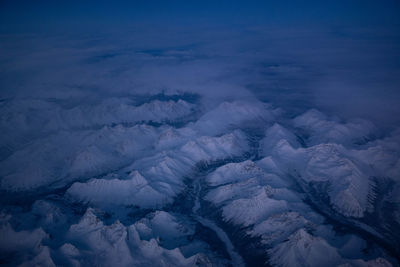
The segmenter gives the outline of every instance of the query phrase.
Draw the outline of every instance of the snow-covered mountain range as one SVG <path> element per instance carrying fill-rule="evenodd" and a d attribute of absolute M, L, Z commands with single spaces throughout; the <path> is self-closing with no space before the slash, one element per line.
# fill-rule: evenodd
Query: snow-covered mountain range
<path fill-rule="evenodd" d="M 185 94 L 148 96 L 127 96 L 98 101 L 89 104 L 72 106 L 62 101 L 26 99 L 2 101 L 0 108 L 1 146 L 0 177 L 1 202 L 0 229 L 0 262 L 9 265 L 34 266 L 223 266 L 231 265 L 318 266 L 395 266 L 399 264 L 400 242 L 400 129 L 382 135 L 371 122 L 363 120 L 345 121 L 313 109 L 293 117 L 284 108 L 254 100 L 225 101 L 206 108 L 200 97 L 187 98 Z"/>

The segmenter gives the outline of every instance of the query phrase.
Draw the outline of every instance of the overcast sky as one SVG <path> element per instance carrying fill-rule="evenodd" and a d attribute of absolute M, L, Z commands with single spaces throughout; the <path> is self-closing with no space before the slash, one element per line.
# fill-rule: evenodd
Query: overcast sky
<path fill-rule="evenodd" d="M 400 22 L 400 1 L 45 1 L 2 0 L 0 4 L 0 30 L 1 34 L 0 81 L 2 98 L 35 96 L 60 97 L 60 93 L 91 88 L 91 92 L 113 94 L 166 90 L 186 90 L 215 98 L 253 96 L 287 109 L 305 109 L 316 107 L 340 115 L 354 117 L 360 116 L 394 127 L 400 123 Z"/>

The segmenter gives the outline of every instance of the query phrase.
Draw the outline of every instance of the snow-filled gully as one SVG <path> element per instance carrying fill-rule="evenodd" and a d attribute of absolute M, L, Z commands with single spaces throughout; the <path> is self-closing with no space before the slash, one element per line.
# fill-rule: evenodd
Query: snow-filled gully
<path fill-rule="evenodd" d="M 219 238 L 225 245 L 225 247 L 231 259 L 233 266 L 245 266 L 243 258 L 236 252 L 235 248 L 230 239 L 223 229 L 217 226 L 217 224 L 211 220 L 203 217 L 198 214 L 198 212 L 201 206 L 200 200 L 201 184 L 199 180 L 196 180 L 194 187 L 195 192 L 193 192 L 195 196 L 194 207 L 193 205 L 192 211 L 194 219 L 204 226 L 210 229 L 216 233 Z"/>

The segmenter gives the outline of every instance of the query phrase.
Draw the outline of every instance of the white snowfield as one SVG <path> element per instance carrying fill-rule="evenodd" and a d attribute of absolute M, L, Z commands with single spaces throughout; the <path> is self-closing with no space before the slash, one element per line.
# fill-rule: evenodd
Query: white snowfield
<path fill-rule="evenodd" d="M 326 187 L 322 193 L 328 195 L 331 203 L 334 208 L 343 215 L 357 217 L 362 217 L 369 206 L 369 200 L 373 199 L 372 185 L 367 171 L 362 172 L 360 167 L 356 165 L 356 161 L 345 154 L 346 152 L 340 145 L 332 144 L 323 144 L 305 148 L 294 149 L 284 139 L 277 144 L 274 153 L 275 157 L 279 163 L 284 165 L 287 170 L 292 171 L 294 176 L 296 176 L 300 183 L 323 183 Z"/>
<path fill-rule="evenodd" d="M 331 230 L 321 226 L 321 217 L 304 204 L 302 200 L 304 193 L 291 190 L 293 183 L 302 185 L 303 190 L 311 194 L 314 189 L 316 193 L 326 196 L 332 208 L 342 215 L 356 218 L 363 217 L 366 212 L 372 212 L 375 195 L 373 178 L 389 175 L 394 181 L 398 181 L 398 144 L 397 131 L 385 139 L 369 142 L 364 145 L 351 144 L 369 136 L 374 127 L 366 121 L 359 121 L 342 125 L 338 122 L 330 121 L 321 113 L 315 110 L 311 110 L 293 120 L 292 131 L 278 124 L 274 124 L 265 131 L 265 136 L 260 142 L 260 153 L 266 157 L 257 162 L 247 161 L 223 165 L 207 177 L 207 183 L 213 188 L 204 198 L 220 209 L 221 219 L 247 229 L 247 233 L 254 237 L 260 237 L 266 246 L 270 264 L 278 266 L 391 266 L 390 262 L 382 258 L 369 261 L 348 256 L 344 251 L 354 251 L 359 250 L 350 242 L 338 246 L 328 242 L 332 239 Z M 305 146 L 300 143 L 299 137 L 294 134 L 299 127 L 298 135 L 306 134 Z"/>
<path fill-rule="evenodd" d="M 180 193 L 184 186 L 183 181 L 184 176 L 199 162 L 239 156 L 245 152 L 247 148 L 247 142 L 243 134 L 238 130 L 231 134 L 224 135 L 220 137 L 200 137 L 193 141 L 189 141 L 182 146 L 168 152 L 162 152 L 158 154 L 138 160 L 132 165 L 125 169 L 132 170 L 127 177 L 108 179 L 93 179 L 84 183 L 76 182 L 67 190 L 67 195 L 74 200 L 103 205 L 133 205 L 145 208 L 159 207 L 172 202 L 177 194 Z"/>
<path fill-rule="evenodd" d="M 211 128 L 202 124 L 192 126 L 187 130 L 191 135 L 184 134 L 185 130 L 179 129 L 176 137 L 167 135 L 171 131 L 171 127 L 164 126 L 159 128 L 142 124 L 131 126 L 124 126 L 120 124 L 116 126 L 104 126 L 99 129 L 85 130 L 66 130 L 62 129 L 55 133 L 35 140 L 22 149 L 17 151 L 0 163 L 1 188 L 6 190 L 19 191 L 30 190 L 54 184 L 60 187 L 72 181 L 87 177 L 100 175 L 113 170 L 118 169 L 131 162 L 146 155 L 152 155 L 167 148 L 170 150 L 176 147 L 153 146 L 158 140 L 164 144 L 179 139 L 187 140 L 182 146 L 180 142 L 173 145 L 178 147 L 184 155 L 190 154 L 190 159 L 195 163 L 202 160 L 209 160 L 223 158 L 243 153 L 244 145 L 242 140 L 236 140 L 246 138 L 238 131 L 218 137 L 204 136 L 197 131 L 206 132 Z M 147 117 L 149 112 L 155 112 L 163 115 L 170 113 L 175 115 L 171 120 L 176 120 L 187 113 L 176 112 L 176 105 L 190 105 L 184 101 L 171 102 L 153 101 L 148 104 L 144 104 L 137 109 L 143 110 L 146 106 L 145 113 Z M 230 125 L 251 121 L 255 119 L 254 109 L 248 111 L 251 116 L 247 121 L 245 117 L 238 121 L 231 115 L 233 122 L 225 121 Z M 234 106 L 243 113 L 243 104 L 220 104 L 230 112 L 235 112 Z M 103 126 L 112 123 L 121 123 L 111 119 L 103 121 Z M 91 121 L 90 118 L 82 119 L 78 116 L 71 116 L 77 121 Z M 133 118 L 137 121 L 147 121 L 136 114 Z M 258 112 L 262 114 L 261 106 Z M 104 112 L 104 116 L 111 116 Z M 193 108 L 187 107 L 193 112 Z"/>
<path fill-rule="evenodd" d="M 79 259 L 87 260 L 88 264 L 95 265 L 108 266 L 116 264 L 120 266 L 141 266 L 145 265 L 152 266 L 192 266 L 210 263 L 210 259 L 204 253 L 196 253 L 192 251 L 188 254 L 194 254 L 185 257 L 179 247 L 168 249 L 162 247 L 164 240 L 168 241 L 173 238 L 182 238 L 182 236 L 191 236 L 192 234 L 172 216 L 165 212 L 161 212 L 156 213 L 150 222 L 140 221 L 129 226 L 124 226 L 118 221 L 111 225 L 107 226 L 102 223 L 95 215 L 91 209 L 88 209 L 78 224 L 72 225 L 67 233 L 69 242 L 67 254 L 62 250 L 60 251 L 67 260 L 71 262 L 79 262 Z M 70 255 L 69 250 L 74 247 L 74 243 L 79 245 L 83 245 L 89 250 L 83 251 L 78 251 L 77 255 Z M 147 231 L 143 229 L 145 223 L 149 223 L 152 228 Z"/>
<path fill-rule="evenodd" d="M 22 100 L 0 103 L 1 144 L 0 157 L 0 188 L 4 194 L 4 206 L 0 211 L 0 261 L 10 265 L 40 266 L 220 266 L 248 264 L 251 260 L 243 250 L 243 242 L 256 242 L 249 247 L 258 247 L 266 264 L 276 266 L 390 266 L 397 261 L 372 239 L 367 242 L 359 231 L 340 233 L 318 208 L 338 216 L 347 222 L 361 222 L 383 236 L 381 227 L 363 220 L 387 210 L 375 210 L 388 204 L 398 208 L 400 204 L 400 131 L 396 130 L 382 137 L 372 124 L 363 120 L 345 121 L 311 110 L 292 118 L 287 117 L 284 111 L 259 101 L 225 101 L 206 111 L 201 101 L 187 101 L 175 96 L 141 101 L 133 97 L 115 97 L 83 104 L 58 103 L 52 100 Z M 383 223 L 398 226 L 400 216 L 395 209 Z M 389 186 L 390 190 L 380 192 L 383 196 L 377 197 L 377 189 Z M 242 240 L 238 240 L 232 231 L 240 234 Z"/>
<path fill-rule="evenodd" d="M 227 164 L 219 168 L 208 176 L 207 180 L 210 185 L 218 185 L 206 195 L 205 199 L 221 209 L 222 219 L 240 227 L 245 227 L 248 235 L 261 238 L 261 242 L 266 245 L 266 253 L 269 257 L 268 263 L 277 266 L 336 266 L 342 264 L 350 266 L 391 266 L 390 262 L 382 258 L 367 262 L 361 259 L 356 260 L 352 257 L 348 258 L 345 252 L 345 248 L 353 253 L 358 250 L 357 245 L 351 242 L 351 238 L 338 246 L 328 243 L 333 238 L 332 231 L 327 227 L 321 224 L 324 219 L 302 202 L 302 194 L 280 186 L 286 182 L 278 183 L 268 183 L 270 175 L 274 175 L 274 179 L 282 179 L 276 171 L 276 166 L 269 164 L 270 159 L 264 159 L 258 162 L 247 161 Z M 229 184 L 222 184 L 216 181 L 227 181 Z"/>
<path fill-rule="evenodd" d="M 359 260 L 348 260 L 344 261 L 338 253 L 336 249 L 330 245 L 324 240 L 318 237 L 314 237 L 306 232 L 304 229 L 301 229 L 291 235 L 287 240 L 268 251 L 271 255 L 271 263 L 280 266 L 382 266 L 380 267 L 391 266 L 390 262 L 382 258 L 378 258 L 369 261 Z"/>

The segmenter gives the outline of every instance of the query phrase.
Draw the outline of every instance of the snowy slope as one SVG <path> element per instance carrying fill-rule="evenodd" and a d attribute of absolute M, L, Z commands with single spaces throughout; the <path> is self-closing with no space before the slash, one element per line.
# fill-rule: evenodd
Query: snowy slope
<path fill-rule="evenodd" d="M 351 145 L 357 143 L 362 143 L 371 138 L 375 129 L 374 125 L 372 123 L 365 120 L 358 119 L 351 121 L 342 123 L 337 119 L 333 118 L 331 119 L 317 110 L 313 109 L 293 119 L 294 126 L 300 129 L 307 137 L 307 145 L 314 145 L 324 143 L 335 143 L 345 145 Z"/>
<path fill-rule="evenodd" d="M 346 150 L 339 145 L 331 144 L 322 144 L 307 148 L 294 149 L 287 141 L 283 140 L 276 145 L 274 153 L 276 161 L 280 163 L 297 177 L 300 183 L 306 183 L 308 187 L 314 185 L 319 185 L 318 192 L 327 194 L 333 207 L 339 212 L 347 216 L 362 217 L 369 207 L 369 203 L 372 193 L 373 185 L 368 174 L 362 171 L 363 170 L 354 159 L 346 155 Z"/>
<path fill-rule="evenodd" d="M 381 246 L 386 229 L 396 229 L 400 220 L 397 211 L 375 210 L 388 205 L 399 206 L 400 135 L 397 129 L 381 138 L 376 138 L 374 125 L 362 120 L 343 121 L 314 110 L 289 118 L 282 110 L 258 101 L 223 101 L 206 111 L 200 102 L 188 101 L 178 96 L 161 98 L 123 96 L 69 103 L 46 100 L 21 100 L 1 103 L 0 126 L 5 130 L 1 132 L 0 187 L 3 193 L 0 220 L 0 261 L 10 265 L 78 266 L 220 266 L 249 264 L 257 256 L 258 264 L 278 266 L 388 266 L 396 262 Z M 345 233 L 338 231 L 337 224 L 317 209 L 329 209 L 328 214 L 340 215 L 340 227 L 352 226 Z M 370 217 L 390 215 L 378 225 Z M 379 185 L 384 196 L 375 197 Z M 395 245 L 389 240 L 385 245 L 395 250 Z M 372 238 L 362 235 L 366 228 Z"/>

